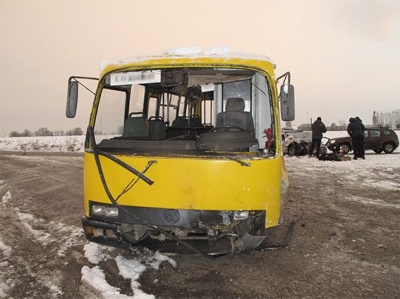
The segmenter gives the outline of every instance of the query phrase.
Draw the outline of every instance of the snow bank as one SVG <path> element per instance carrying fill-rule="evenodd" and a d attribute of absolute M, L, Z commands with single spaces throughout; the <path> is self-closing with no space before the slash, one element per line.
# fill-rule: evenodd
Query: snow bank
<path fill-rule="evenodd" d="M 80 136 L 49 136 L 27 137 L 18 137 L 0 138 L 0 151 L 17 151 L 24 152 L 22 151 L 30 152 L 28 151 L 49 152 L 83 152 L 85 136 L 84 135 Z"/>
<path fill-rule="evenodd" d="M 152 56 L 141 56 L 128 58 L 115 61 L 103 61 L 100 65 L 100 70 L 103 71 L 107 66 L 112 65 L 119 65 L 128 63 L 141 62 L 152 59 L 159 58 L 186 57 L 192 58 L 199 57 L 209 57 L 232 58 L 252 59 L 265 60 L 271 62 L 271 60 L 268 56 L 259 54 L 247 53 L 231 50 L 228 46 L 225 45 L 217 47 L 208 49 L 202 49 L 201 47 L 193 46 L 195 47 L 172 48 L 162 52 L 160 55 Z"/>

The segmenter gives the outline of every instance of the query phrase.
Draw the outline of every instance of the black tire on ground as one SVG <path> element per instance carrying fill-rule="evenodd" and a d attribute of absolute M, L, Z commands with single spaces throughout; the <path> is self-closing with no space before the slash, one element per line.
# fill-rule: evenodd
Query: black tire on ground
<path fill-rule="evenodd" d="M 386 153 L 393 153 L 393 152 L 395 148 L 394 144 L 390 142 L 388 142 L 384 144 L 383 147 L 383 151 Z"/>
<path fill-rule="evenodd" d="M 310 155 L 310 152 L 311 148 L 309 144 L 304 144 L 303 147 L 301 154 L 304 155 Z"/>

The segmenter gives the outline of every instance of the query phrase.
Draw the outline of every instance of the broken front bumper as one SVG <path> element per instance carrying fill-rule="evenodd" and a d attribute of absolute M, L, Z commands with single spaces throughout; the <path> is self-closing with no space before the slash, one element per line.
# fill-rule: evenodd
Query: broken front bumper
<path fill-rule="evenodd" d="M 118 217 L 113 217 L 95 216 L 82 218 L 82 223 L 86 238 L 90 241 L 116 247 L 126 247 L 143 240 L 148 237 L 160 241 L 164 241 L 170 238 L 169 234 L 182 240 L 205 240 L 211 243 L 215 242 L 224 236 L 231 235 L 243 236 L 245 233 L 254 231 L 254 226 L 259 230 L 265 228 L 265 211 L 205 211 L 151 208 L 135 207 L 128 207 L 124 206 L 123 210 L 119 209 Z"/>

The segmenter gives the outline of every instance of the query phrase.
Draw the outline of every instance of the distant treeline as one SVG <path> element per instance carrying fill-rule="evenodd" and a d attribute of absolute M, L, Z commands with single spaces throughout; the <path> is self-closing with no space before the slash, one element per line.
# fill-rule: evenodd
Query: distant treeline
<path fill-rule="evenodd" d="M 9 137 L 22 137 L 41 136 L 76 136 L 83 135 L 83 133 L 82 129 L 78 127 L 71 130 L 66 131 L 60 130 L 51 131 L 49 130 L 45 127 L 39 129 L 36 131 L 32 132 L 26 128 L 23 132 L 13 131 L 10 132 Z"/>
<path fill-rule="evenodd" d="M 34 132 L 32 132 L 27 129 L 26 128 L 23 132 L 13 131 L 10 132 L 9 137 L 18 137 L 41 136 L 75 136 L 84 135 L 82 129 L 78 127 L 68 131 L 59 130 L 51 131 L 46 128 L 48 127 L 43 127 Z M 389 112 L 378 112 L 380 113 L 374 111 L 373 116 L 373 125 L 378 125 L 400 130 L 400 109 Z M 348 122 L 346 120 L 340 119 L 338 123 L 333 122 L 331 125 L 327 125 L 327 129 L 330 131 L 346 131 Z M 311 131 L 311 123 L 303 124 L 297 127 L 297 130 L 302 131 Z M 122 126 L 119 131 L 122 133 Z M 369 123 L 368 121 L 364 121 L 364 123 Z"/>
<path fill-rule="evenodd" d="M 389 127 L 390 128 L 396 129 L 400 129 L 400 109 L 398 109 L 393 111 L 384 113 L 382 112 L 374 112 L 374 122 L 377 124 Z"/>

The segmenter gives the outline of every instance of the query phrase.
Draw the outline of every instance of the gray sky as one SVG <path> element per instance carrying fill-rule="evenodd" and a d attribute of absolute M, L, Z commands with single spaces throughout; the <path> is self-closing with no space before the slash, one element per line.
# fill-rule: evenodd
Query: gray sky
<path fill-rule="evenodd" d="M 398 85 L 400 73 L 400 0 L 394 0 L 200 0 L 34 0 L 0 0 L 0 137 L 13 130 L 22 132 L 25 128 L 34 131 L 44 126 L 51 130 L 69 130 L 76 127 L 86 128 L 92 99 L 89 94 L 80 98 L 77 119 L 65 119 L 65 103 L 68 77 L 72 75 L 99 76 L 101 62 L 140 55 L 154 55 L 171 48 L 198 46 L 205 49 L 226 45 L 232 50 L 268 55 L 277 66 L 277 76 L 290 70 L 296 94 L 296 120 L 294 124 L 298 125 L 320 116 L 327 125 L 342 120 L 347 121 L 352 116 L 359 116 L 367 124 L 372 124 L 372 111 L 389 112 L 400 108 Z"/>

